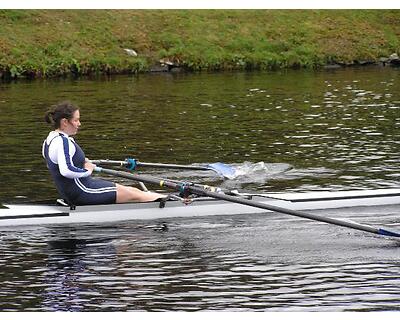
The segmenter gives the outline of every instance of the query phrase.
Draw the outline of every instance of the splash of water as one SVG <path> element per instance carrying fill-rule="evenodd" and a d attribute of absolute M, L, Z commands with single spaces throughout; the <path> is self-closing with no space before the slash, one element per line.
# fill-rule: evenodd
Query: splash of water
<path fill-rule="evenodd" d="M 269 178 L 277 175 L 292 169 L 291 165 L 284 163 L 266 163 L 262 161 L 260 162 L 254 163 L 246 161 L 245 163 L 239 164 L 233 166 L 235 170 L 235 175 L 232 179 L 246 180 L 250 180 L 252 182 L 264 182 Z"/>
<path fill-rule="evenodd" d="M 229 181 L 241 183 L 262 183 L 273 177 L 278 179 L 280 174 L 292 169 L 291 165 L 284 163 L 271 163 L 259 162 L 255 163 L 247 161 L 243 163 L 224 165 L 232 169 L 231 174 L 225 176 L 226 181 Z M 147 172 L 155 175 L 162 176 L 166 178 L 185 179 L 189 178 L 197 181 L 208 180 L 220 180 L 222 177 L 215 172 L 209 171 L 179 170 L 180 171 L 170 170 L 161 172 L 158 170 L 152 170 Z M 202 164 L 192 164 L 197 166 Z"/>

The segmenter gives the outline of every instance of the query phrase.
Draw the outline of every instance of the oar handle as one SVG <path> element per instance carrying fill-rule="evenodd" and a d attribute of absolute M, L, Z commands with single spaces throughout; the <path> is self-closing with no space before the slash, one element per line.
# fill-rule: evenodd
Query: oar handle
<path fill-rule="evenodd" d="M 94 164 L 99 165 L 106 164 L 113 165 L 124 166 L 130 170 L 135 170 L 137 165 L 138 165 L 138 160 L 129 158 L 123 161 L 119 161 L 106 159 L 96 160 L 89 160 Z"/>

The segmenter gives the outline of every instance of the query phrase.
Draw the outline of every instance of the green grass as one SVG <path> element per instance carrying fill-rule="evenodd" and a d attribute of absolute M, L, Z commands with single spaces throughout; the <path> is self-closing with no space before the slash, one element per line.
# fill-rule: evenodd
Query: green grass
<path fill-rule="evenodd" d="M 378 61 L 380 57 L 386 57 L 395 52 L 400 53 L 400 10 L 395 10 L 0 10 L 0 76 L 5 77 L 52 77 L 57 76 L 112 73 L 134 73 L 148 71 L 153 64 L 164 58 L 174 61 L 189 70 L 229 70 L 295 68 L 317 68 L 330 63 L 351 64 L 357 61 Z M 131 48 L 138 52 L 138 57 L 129 57 L 123 48 Z"/>

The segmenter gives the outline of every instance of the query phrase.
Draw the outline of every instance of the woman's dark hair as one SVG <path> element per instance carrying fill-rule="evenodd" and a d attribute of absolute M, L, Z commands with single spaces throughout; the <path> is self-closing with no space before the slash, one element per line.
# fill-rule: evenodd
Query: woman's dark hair
<path fill-rule="evenodd" d="M 47 111 L 45 115 L 45 121 L 50 124 L 52 124 L 53 128 L 56 129 L 60 128 L 60 121 L 64 118 L 68 120 L 72 119 L 73 117 L 74 112 L 79 109 L 78 107 L 73 104 L 69 101 L 63 101 L 52 107 L 52 110 Z"/>

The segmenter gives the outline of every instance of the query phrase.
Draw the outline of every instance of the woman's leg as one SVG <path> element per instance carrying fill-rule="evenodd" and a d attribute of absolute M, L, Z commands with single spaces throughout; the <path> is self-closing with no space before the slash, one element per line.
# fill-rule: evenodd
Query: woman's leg
<path fill-rule="evenodd" d="M 137 202 L 150 202 L 164 197 L 166 196 L 161 194 L 150 192 L 145 192 L 133 187 L 125 186 L 118 184 L 116 184 L 117 190 L 116 203 Z"/>

